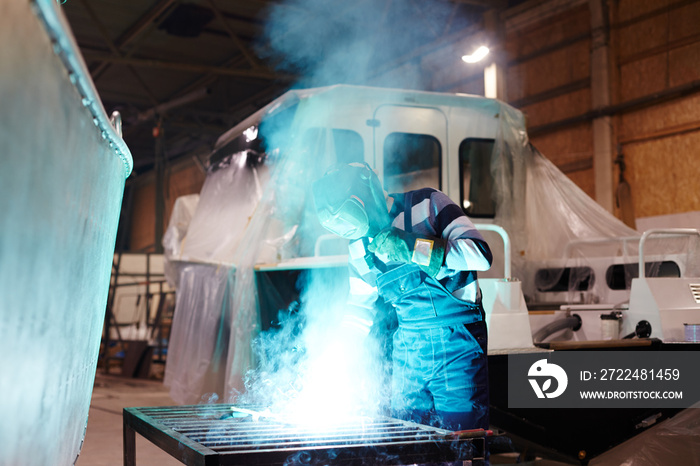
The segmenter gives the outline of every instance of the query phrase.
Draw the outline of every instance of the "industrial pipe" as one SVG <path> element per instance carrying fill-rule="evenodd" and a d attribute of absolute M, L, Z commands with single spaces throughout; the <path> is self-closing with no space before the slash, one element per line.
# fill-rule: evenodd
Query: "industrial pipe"
<path fill-rule="evenodd" d="M 582 323 L 582 318 L 577 314 L 572 314 L 571 316 L 555 321 L 538 330 L 533 336 L 533 343 L 536 345 L 541 343 L 548 337 L 558 331 L 566 329 L 571 329 L 574 331 L 580 330 Z"/>

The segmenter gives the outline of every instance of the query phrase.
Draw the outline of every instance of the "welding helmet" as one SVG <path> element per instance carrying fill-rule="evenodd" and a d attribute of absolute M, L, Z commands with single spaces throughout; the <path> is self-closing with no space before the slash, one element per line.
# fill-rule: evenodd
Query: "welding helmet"
<path fill-rule="evenodd" d="M 345 238 L 353 240 L 375 233 L 388 222 L 388 215 L 384 193 L 376 173 L 365 163 L 353 163 L 334 166 L 322 177 L 313 183 L 312 190 L 318 218 L 323 227 L 335 234 Z"/>

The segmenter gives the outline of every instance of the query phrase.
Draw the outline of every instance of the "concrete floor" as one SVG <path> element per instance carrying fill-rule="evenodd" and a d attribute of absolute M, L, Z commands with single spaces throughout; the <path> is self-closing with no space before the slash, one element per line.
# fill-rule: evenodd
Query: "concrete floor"
<path fill-rule="evenodd" d="M 86 437 L 76 466 L 114 466 L 123 464 L 122 409 L 126 407 L 159 406 L 175 405 L 162 381 L 153 379 L 136 379 L 113 375 L 104 375 L 100 369 L 96 376 L 90 407 Z M 152 465 L 165 466 L 183 465 L 181 463 L 136 433 L 136 464 L 146 466 Z"/>

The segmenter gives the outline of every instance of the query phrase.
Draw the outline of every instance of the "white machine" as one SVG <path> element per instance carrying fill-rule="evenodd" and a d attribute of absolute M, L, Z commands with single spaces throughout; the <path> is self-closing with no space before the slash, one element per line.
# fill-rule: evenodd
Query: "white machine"
<path fill-rule="evenodd" d="M 503 278 L 480 278 L 479 283 L 482 293 L 482 300 L 486 314 L 489 333 L 489 352 L 512 349 L 533 348 L 532 335 L 527 306 L 523 296 L 521 283 L 519 279 L 511 277 L 511 253 L 510 240 L 506 231 L 500 226 L 489 224 L 475 224 L 480 231 L 490 231 L 498 233 L 502 238 L 504 246 L 504 256 Z"/>
<path fill-rule="evenodd" d="M 649 237 L 659 237 L 675 239 L 685 236 L 700 236 L 697 229 L 653 229 L 636 238 L 602 239 L 593 243 L 620 243 L 625 250 L 630 244 L 638 248 L 638 262 L 629 264 L 630 259 L 605 257 L 587 258 L 585 267 L 591 269 L 584 273 L 586 282 L 579 290 L 561 290 L 552 285 L 550 290 L 541 291 L 538 295 L 541 307 L 553 303 L 548 310 L 530 310 L 530 319 L 536 344 L 539 339 L 584 341 L 617 339 L 649 336 L 667 342 L 700 341 L 700 278 L 692 276 L 694 269 L 688 262 L 691 258 L 683 254 L 654 254 L 648 257 L 645 253 Z M 578 322 L 576 331 L 572 331 L 571 325 L 564 325 L 564 319 L 577 315 Z M 628 275 L 626 283 L 614 275 L 625 270 Z M 649 277 L 650 264 L 656 264 L 654 277 Z M 570 301 L 555 308 L 557 300 L 566 300 Z M 564 260 L 558 267 L 563 267 L 568 263 Z M 634 272 L 634 278 L 629 279 L 630 272 Z"/>
<path fill-rule="evenodd" d="M 700 277 L 678 277 L 674 278 L 658 277 L 646 277 L 644 267 L 644 246 L 648 238 L 653 235 L 683 235 L 700 236 L 700 232 L 695 229 L 655 229 L 644 232 L 640 241 L 639 260 L 639 277 L 632 281 L 629 309 L 626 313 L 627 319 L 623 320 L 623 333 L 633 331 L 637 322 L 644 319 L 651 324 L 651 336 L 667 342 L 698 341 L 695 329 L 700 323 Z"/>

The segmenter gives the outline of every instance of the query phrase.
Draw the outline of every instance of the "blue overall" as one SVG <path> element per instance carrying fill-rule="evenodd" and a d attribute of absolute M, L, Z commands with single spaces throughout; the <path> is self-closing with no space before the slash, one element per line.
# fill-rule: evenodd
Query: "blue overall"
<path fill-rule="evenodd" d="M 456 298 L 437 280 L 424 273 L 417 264 L 407 263 L 377 275 L 377 287 L 380 296 L 397 311 L 398 327 L 393 337 L 392 416 L 452 430 L 488 428 L 488 398 L 487 335 L 483 306 Z M 411 231 L 410 207 L 405 219 L 406 231 Z"/>

